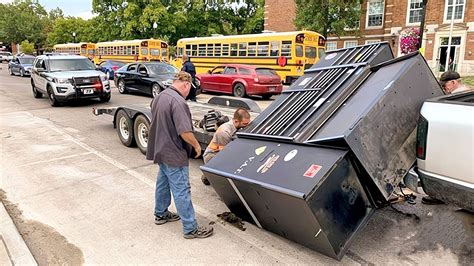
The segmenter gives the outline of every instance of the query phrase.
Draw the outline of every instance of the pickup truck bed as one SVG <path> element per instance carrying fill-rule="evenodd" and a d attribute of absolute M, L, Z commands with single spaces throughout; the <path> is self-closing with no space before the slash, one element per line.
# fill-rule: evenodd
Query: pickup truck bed
<path fill-rule="evenodd" d="M 418 173 L 424 190 L 428 195 L 468 210 L 474 211 L 474 91 L 451 95 L 443 96 L 426 101 L 423 105 L 418 126 L 417 143 L 417 157 Z"/>

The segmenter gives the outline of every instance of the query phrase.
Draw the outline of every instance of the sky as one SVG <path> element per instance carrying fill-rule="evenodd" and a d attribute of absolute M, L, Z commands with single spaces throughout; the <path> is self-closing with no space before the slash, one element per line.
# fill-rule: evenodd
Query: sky
<path fill-rule="evenodd" d="M 92 18 L 93 14 L 92 13 L 92 0 L 39 0 L 39 3 L 46 8 L 47 12 L 48 11 L 57 7 L 61 8 L 66 16 L 72 16 L 81 17 L 85 19 Z M 8 3 L 12 2 L 12 0 L 0 0 L 0 3 Z"/>

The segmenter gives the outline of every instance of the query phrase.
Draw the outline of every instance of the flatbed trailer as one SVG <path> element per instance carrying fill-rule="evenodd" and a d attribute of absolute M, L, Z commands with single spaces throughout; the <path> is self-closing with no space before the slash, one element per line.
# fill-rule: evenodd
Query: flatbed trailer
<path fill-rule="evenodd" d="M 150 127 L 152 114 L 150 106 L 145 104 L 134 104 L 107 108 L 92 108 L 93 114 L 97 116 L 106 114 L 113 116 L 113 125 L 117 132 L 119 138 L 124 146 L 131 147 L 136 145 L 144 155 L 147 149 L 148 132 Z M 248 109 L 254 119 L 261 111 L 257 104 L 253 101 L 249 99 L 237 99 L 232 97 L 216 96 L 209 99 L 208 103 L 202 102 L 188 102 L 191 112 L 194 129 L 194 135 L 199 142 L 203 150 L 207 147 L 213 136 L 214 132 L 206 130 L 197 126 L 199 122 L 208 112 L 213 110 L 218 111 L 223 115 L 232 119 L 234 111 L 239 107 Z"/>

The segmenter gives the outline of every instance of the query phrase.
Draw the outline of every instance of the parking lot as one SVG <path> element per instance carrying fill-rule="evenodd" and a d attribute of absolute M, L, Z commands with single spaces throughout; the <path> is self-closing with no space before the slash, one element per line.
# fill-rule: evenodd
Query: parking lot
<path fill-rule="evenodd" d="M 149 161 L 135 148 L 126 148 L 119 141 L 110 116 L 94 116 L 91 111 L 92 107 L 150 103 L 149 96 L 120 94 L 114 86 L 110 102 L 102 104 L 95 100 L 53 108 L 45 97 L 33 99 L 29 78 L 8 76 L 5 64 L 0 71 L 0 88 L 1 190 L 6 206 L 36 260 L 41 264 L 50 263 L 115 263 L 154 264 L 158 263 L 255 264 L 336 264 L 334 260 L 247 223 L 245 232 L 219 220 L 217 215 L 228 210 L 212 188 L 205 186 L 200 182 L 202 159 L 192 159 L 190 163 L 190 180 L 194 204 L 200 224 L 213 224 L 216 234 L 208 239 L 188 240 L 182 238 L 181 223 L 170 223 L 160 226 L 153 224 L 154 184 L 158 168 Z M 422 195 L 417 195 L 416 204 L 401 203 L 378 210 L 361 233 L 355 238 L 349 251 L 340 263 L 347 264 L 456 264 L 468 264 L 474 260 L 474 215 L 446 206 L 427 206 L 420 203 Z M 272 102 L 255 99 L 263 110 Z M 206 101 L 210 95 L 199 95 L 197 101 Z"/>

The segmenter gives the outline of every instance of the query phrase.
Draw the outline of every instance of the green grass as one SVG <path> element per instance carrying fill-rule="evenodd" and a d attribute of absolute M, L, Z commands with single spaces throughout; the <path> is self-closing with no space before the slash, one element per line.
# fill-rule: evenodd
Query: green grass
<path fill-rule="evenodd" d="M 462 78 L 462 82 L 468 86 L 472 87 L 473 89 L 474 87 L 474 76 L 470 76 Z"/>

